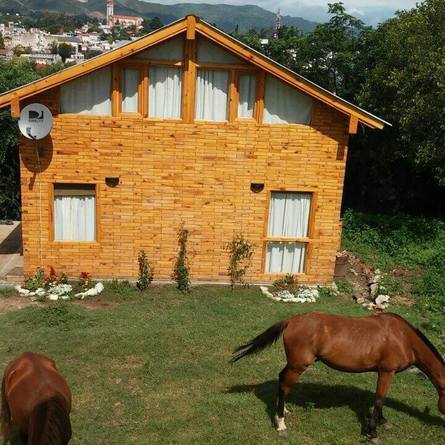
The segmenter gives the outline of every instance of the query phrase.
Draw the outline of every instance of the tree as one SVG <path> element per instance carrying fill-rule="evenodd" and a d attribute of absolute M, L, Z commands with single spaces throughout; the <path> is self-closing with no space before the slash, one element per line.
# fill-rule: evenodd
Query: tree
<path fill-rule="evenodd" d="M 71 57 L 74 51 L 72 46 L 71 45 L 64 43 L 62 43 L 58 45 L 58 54 L 59 54 L 61 58 L 63 63 L 65 63 L 67 58 Z"/>
<path fill-rule="evenodd" d="M 58 54 L 58 45 L 57 41 L 53 41 L 49 46 L 50 53 L 56 55 Z"/>
<path fill-rule="evenodd" d="M 2 110 L 0 113 L 0 133 L 2 136 L 0 139 L 0 219 L 18 219 L 20 215 L 20 186 L 18 144 L 18 131 L 16 120 L 11 118 L 9 110 Z M 40 76 L 34 71 L 33 66 L 29 61 L 20 58 L 9 60 L 0 60 L 0 94 L 4 92 L 35 80 Z"/>
<path fill-rule="evenodd" d="M 4 39 L 2 34 L 0 34 L 0 49 L 4 49 L 5 48 L 5 44 Z"/>
<path fill-rule="evenodd" d="M 387 119 L 393 126 L 382 132 L 367 132 L 360 134 L 353 140 L 346 184 L 347 201 L 358 207 L 424 212 L 436 212 L 445 201 L 445 47 L 445 3 L 440 0 L 427 0 L 413 10 L 398 13 L 396 17 L 383 23 L 373 32 L 364 34 L 357 71 L 362 73 L 363 82 L 356 94 L 358 104 Z M 362 184 L 360 197 L 351 191 L 358 188 L 358 184 Z"/>

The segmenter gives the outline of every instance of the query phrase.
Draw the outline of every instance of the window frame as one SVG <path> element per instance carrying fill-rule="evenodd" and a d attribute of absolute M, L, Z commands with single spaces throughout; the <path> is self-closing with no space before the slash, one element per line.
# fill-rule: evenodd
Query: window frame
<path fill-rule="evenodd" d="M 288 274 L 288 272 L 266 272 L 266 266 L 267 244 L 270 242 L 275 242 L 302 243 L 306 245 L 306 249 L 304 261 L 303 272 L 298 272 L 292 273 L 292 275 L 303 276 L 308 274 L 311 269 L 311 263 L 313 252 L 314 244 L 316 241 L 314 237 L 315 233 L 314 229 L 315 223 L 315 216 L 317 204 L 318 192 L 315 188 L 297 187 L 295 188 L 275 188 L 268 191 L 266 202 L 265 219 L 262 243 L 262 273 L 268 276 L 284 276 Z M 306 193 L 311 194 L 311 198 L 308 223 L 308 228 L 307 237 L 272 237 L 268 235 L 270 208 L 273 193 Z"/>
<path fill-rule="evenodd" d="M 48 184 L 49 208 L 48 216 L 49 228 L 48 239 L 51 244 L 64 245 L 64 246 L 71 245 L 77 245 L 75 246 L 83 245 L 88 246 L 95 245 L 99 245 L 101 237 L 99 219 L 100 221 L 100 205 L 99 194 L 100 186 L 98 182 L 86 181 L 57 180 Z M 55 217 L 54 212 L 55 186 L 59 184 L 77 186 L 86 186 L 84 185 L 94 186 L 95 206 L 95 240 L 84 241 L 68 240 L 55 240 Z"/>
<path fill-rule="evenodd" d="M 129 60 L 130 61 L 122 61 L 119 65 L 119 91 L 117 100 L 118 100 L 117 108 L 119 115 L 126 116 L 144 116 L 144 107 L 143 103 L 144 95 L 143 89 L 145 80 L 146 72 L 146 68 L 142 65 Z M 123 106 L 123 89 L 122 85 L 123 81 L 123 74 L 125 69 L 131 69 L 135 70 L 139 72 L 138 97 L 138 110 L 135 112 L 125 112 L 122 110 Z"/>

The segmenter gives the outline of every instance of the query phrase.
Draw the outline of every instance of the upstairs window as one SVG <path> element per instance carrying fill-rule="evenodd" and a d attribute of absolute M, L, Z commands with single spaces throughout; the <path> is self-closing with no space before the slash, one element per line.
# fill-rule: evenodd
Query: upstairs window
<path fill-rule="evenodd" d="M 95 185 L 83 184 L 54 184 L 54 240 L 59 241 L 94 241 L 96 237 L 96 196 Z"/>
<path fill-rule="evenodd" d="M 122 71 L 121 83 L 122 95 L 122 112 L 132 112 L 137 113 L 139 110 L 139 95 L 140 73 L 138 69 L 130 68 L 124 68 Z"/>
<path fill-rule="evenodd" d="M 225 70 L 203 69 L 198 69 L 197 73 L 196 88 L 196 95 L 195 116 L 197 120 L 226 121 L 228 116 L 228 96 L 229 72 Z"/>
<path fill-rule="evenodd" d="M 238 116 L 240 118 L 252 118 L 253 116 L 256 92 L 256 79 L 255 75 L 251 74 L 241 74 L 239 77 L 239 93 Z"/>
<path fill-rule="evenodd" d="M 111 87 L 111 68 L 103 68 L 65 84 L 61 86 L 60 99 L 60 103 L 61 113 L 72 113 L 86 115 L 95 115 L 108 116 L 112 114 Z"/>
<path fill-rule="evenodd" d="M 273 192 L 271 196 L 269 211 L 268 228 L 266 246 L 266 273 L 304 273 L 305 259 L 307 248 L 307 240 L 309 229 L 309 220 L 312 194 L 308 193 L 286 192 Z"/>
<path fill-rule="evenodd" d="M 264 123 L 289 123 L 310 124 L 312 112 L 312 99 L 308 96 L 300 93 L 294 88 L 271 76 L 266 76 L 265 92 L 264 115 L 263 119 Z"/>
<path fill-rule="evenodd" d="M 148 96 L 149 110 L 149 117 L 153 118 L 170 119 L 179 119 L 181 116 L 182 93 L 181 95 L 182 83 L 182 69 L 175 67 L 150 65 L 149 70 L 149 92 Z"/>

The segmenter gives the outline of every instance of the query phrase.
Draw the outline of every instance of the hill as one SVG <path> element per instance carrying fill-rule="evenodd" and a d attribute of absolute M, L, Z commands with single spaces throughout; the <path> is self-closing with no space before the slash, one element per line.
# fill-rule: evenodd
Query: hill
<path fill-rule="evenodd" d="M 223 4 L 197 4 L 191 3 L 168 5 L 147 2 L 139 0 L 115 0 L 115 14 L 137 15 L 147 18 L 159 17 L 164 25 L 190 14 L 194 14 L 201 17 L 207 21 L 228 32 L 235 30 L 237 24 L 242 34 L 252 28 L 258 29 L 274 27 L 275 14 L 260 7 L 253 5 L 238 6 Z M 97 17 L 105 17 L 105 0 L 0 0 L 0 11 L 25 15 L 41 12 L 54 12 L 75 15 L 85 14 Z M 295 26 L 305 32 L 312 31 L 317 24 L 299 17 L 282 16 L 282 24 Z"/>

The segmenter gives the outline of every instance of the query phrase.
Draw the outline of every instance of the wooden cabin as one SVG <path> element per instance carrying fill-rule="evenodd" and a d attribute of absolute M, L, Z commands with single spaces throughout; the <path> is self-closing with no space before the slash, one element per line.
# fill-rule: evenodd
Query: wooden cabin
<path fill-rule="evenodd" d="M 87 271 L 100 278 L 136 278 L 138 274 L 138 252 L 143 248 L 155 269 L 155 279 L 170 280 L 178 250 L 177 232 L 182 222 L 190 232 L 188 247 L 191 278 L 195 281 L 226 281 L 229 257 L 225 247 L 236 235 L 241 234 L 256 246 L 247 278 L 250 282 L 270 282 L 287 273 L 296 274 L 302 283 L 332 283 L 336 255 L 341 239 L 340 211 L 349 136 L 355 133 L 359 124 L 379 130 L 387 123 L 280 65 L 198 18 L 189 16 L 127 45 L 0 96 L 0 107 L 10 106 L 12 115 L 18 117 L 22 108 L 29 103 L 41 103 L 51 110 L 54 120 L 51 134 L 37 143 L 22 137 L 20 143 L 22 211 L 25 274 L 33 274 L 38 267 L 52 267 L 73 277 Z"/>

